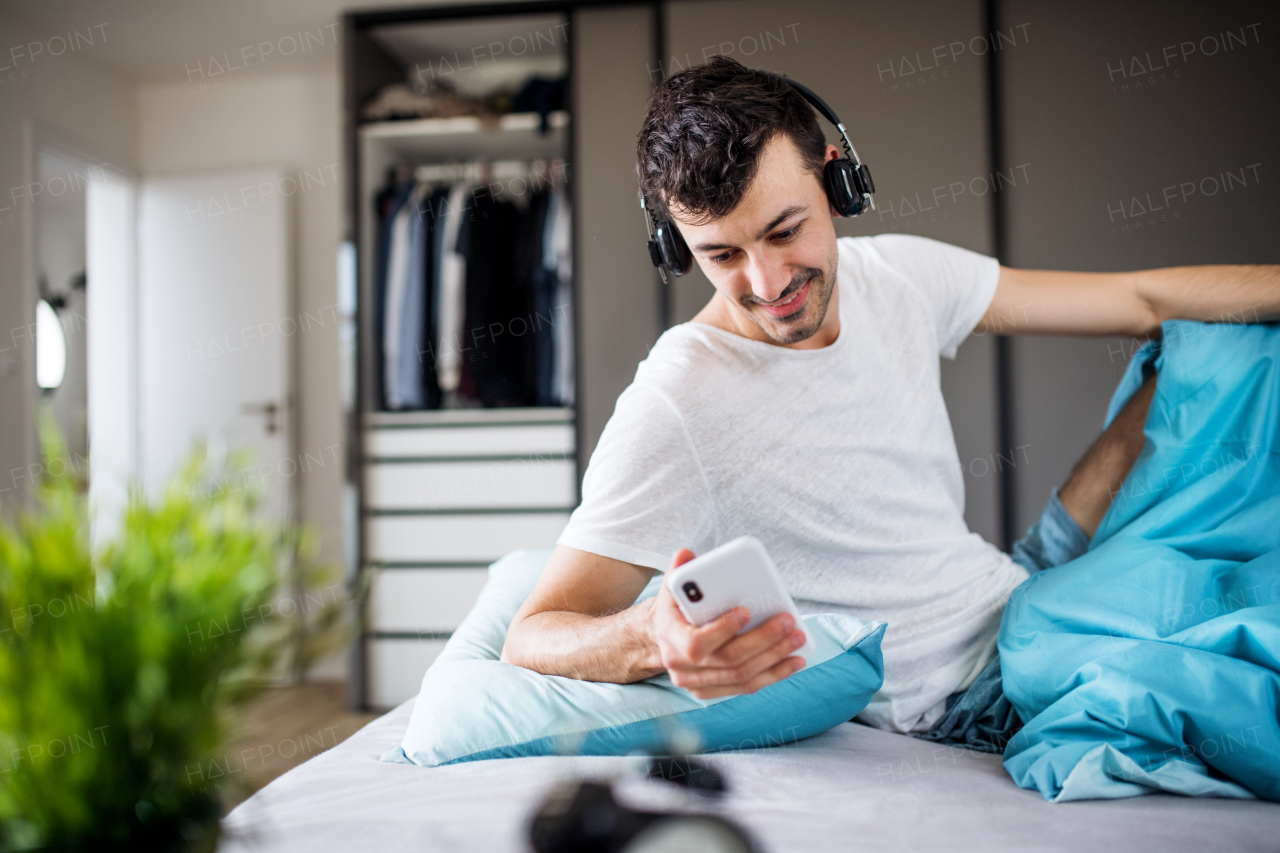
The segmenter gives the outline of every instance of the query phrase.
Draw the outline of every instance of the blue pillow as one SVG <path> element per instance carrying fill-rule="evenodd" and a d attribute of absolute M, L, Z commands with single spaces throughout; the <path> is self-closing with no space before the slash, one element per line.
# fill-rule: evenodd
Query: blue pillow
<path fill-rule="evenodd" d="M 515 551 L 491 566 L 489 579 L 475 606 L 426 674 L 401 747 L 382 756 L 384 761 L 432 766 L 483 759 L 563 754 L 622 755 L 633 753 L 706 752 L 777 745 L 821 733 L 857 715 L 883 684 L 883 665 L 880 644 L 886 625 L 849 616 L 826 614 L 804 617 L 804 628 L 817 645 L 807 668 L 756 693 L 703 701 L 672 685 L 666 674 L 630 685 L 597 683 L 544 675 L 499 661 L 509 622 L 534 587 L 550 555 L 550 550 Z M 662 575 L 655 577 L 639 599 L 656 593 Z"/>

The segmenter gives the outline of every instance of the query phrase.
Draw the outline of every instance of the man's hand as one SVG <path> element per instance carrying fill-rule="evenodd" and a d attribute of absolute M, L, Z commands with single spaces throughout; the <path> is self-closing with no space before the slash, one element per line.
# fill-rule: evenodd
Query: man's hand
<path fill-rule="evenodd" d="M 651 635 L 659 650 L 661 662 L 675 685 L 686 689 L 699 699 L 754 692 L 803 668 L 804 659 L 793 654 L 805 641 L 805 636 L 790 614 L 778 614 L 748 633 L 736 636 L 751 617 L 744 607 L 735 608 L 703 626 L 695 627 L 687 622 L 664 582 L 653 602 L 649 617 Z M 671 568 L 675 568 L 694 558 L 693 551 L 682 549 L 675 555 Z"/>
<path fill-rule="evenodd" d="M 736 635 L 751 617 L 741 607 L 697 629 L 686 621 L 664 583 L 657 596 L 632 604 L 656 570 L 558 545 L 535 588 L 512 620 L 502 652 L 502 661 L 542 673 L 598 682 L 633 683 L 668 671 L 673 682 L 701 699 L 752 692 L 784 678 L 803 667 L 803 659 L 793 654 L 806 640 L 789 614 L 779 614 L 748 633 Z M 677 552 L 670 567 L 676 568 L 695 557 L 689 549 Z"/>

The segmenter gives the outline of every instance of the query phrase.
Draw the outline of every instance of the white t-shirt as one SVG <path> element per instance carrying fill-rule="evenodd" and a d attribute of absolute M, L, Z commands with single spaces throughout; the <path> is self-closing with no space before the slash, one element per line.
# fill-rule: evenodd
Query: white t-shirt
<path fill-rule="evenodd" d="M 700 323 L 682 323 L 661 336 L 618 401 L 585 473 L 582 501 L 558 541 L 563 545 L 663 571 L 681 546 L 700 554 L 745 534 L 763 541 L 802 612 L 840 612 L 889 623 L 884 641 L 885 683 L 858 719 L 878 727 L 902 732 L 927 728 L 941 715 L 947 695 L 969 685 L 991 658 L 1002 609 L 1010 592 L 1027 577 L 1026 571 L 966 527 L 961 467 L 940 386 L 939 355 L 951 358 L 988 308 L 1000 273 L 996 260 L 933 240 L 903 235 L 838 239 L 839 335 L 826 348 L 798 350 L 756 341 Z"/>

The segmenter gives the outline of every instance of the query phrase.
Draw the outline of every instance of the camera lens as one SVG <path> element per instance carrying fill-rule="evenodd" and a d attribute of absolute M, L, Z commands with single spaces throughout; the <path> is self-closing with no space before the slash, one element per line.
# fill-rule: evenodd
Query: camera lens
<path fill-rule="evenodd" d="M 699 602 L 703 597 L 703 595 L 695 582 L 688 582 L 683 584 L 682 588 L 688 599 L 692 602 Z"/>

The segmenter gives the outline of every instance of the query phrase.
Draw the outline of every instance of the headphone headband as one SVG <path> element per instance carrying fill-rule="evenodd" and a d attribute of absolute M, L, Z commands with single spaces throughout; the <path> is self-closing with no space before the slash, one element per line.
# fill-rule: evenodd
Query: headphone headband
<path fill-rule="evenodd" d="M 806 86 L 784 76 L 784 80 L 803 97 L 810 105 L 827 119 L 837 129 L 841 136 L 847 153 L 855 166 L 860 165 L 860 161 L 842 123 L 832 108 L 817 94 Z"/>
<path fill-rule="evenodd" d="M 824 187 L 831 207 L 842 217 L 852 217 L 874 207 L 873 195 L 875 188 L 868 167 L 860 161 L 843 125 L 834 111 L 824 100 L 809 88 L 785 76 L 781 77 L 818 112 L 836 127 L 841 136 L 847 156 L 825 162 L 824 171 Z M 693 260 L 691 251 L 677 228 L 665 216 L 660 217 L 650 206 L 646 197 L 642 192 L 640 199 L 649 236 L 647 247 L 654 266 L 658 268 L 664 282 L 668 271 L 674 276 L 682 276 L 692 268 Z"/>
<path fill-rule="evenodd" d="M 819 96 L 812 90 L 800 83 L 783 76 L 784 80 L 801 95 L 821 114 L 833 125 L 841 126 L 841 122 L 831 107 Z"/>

